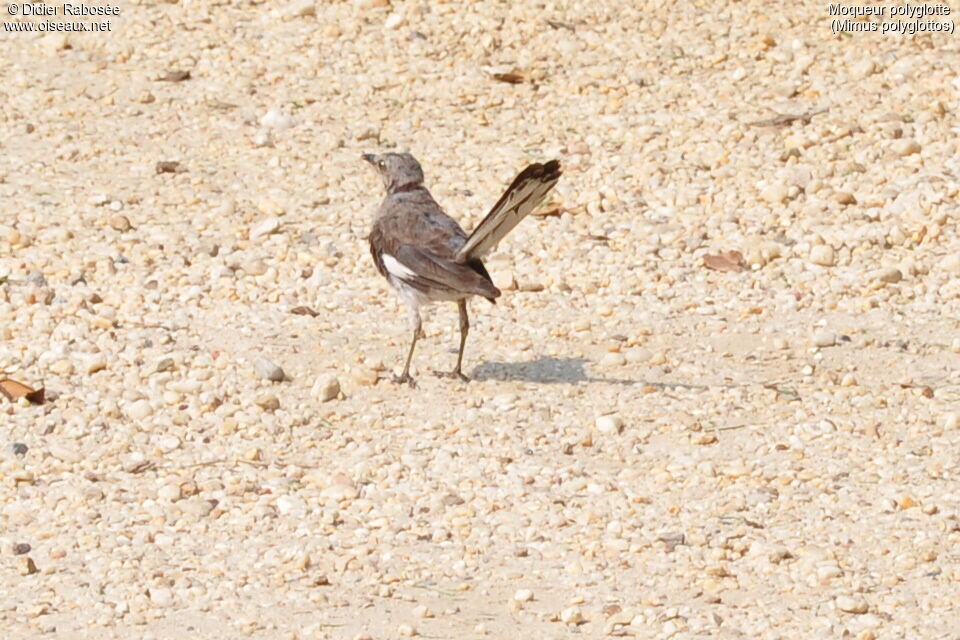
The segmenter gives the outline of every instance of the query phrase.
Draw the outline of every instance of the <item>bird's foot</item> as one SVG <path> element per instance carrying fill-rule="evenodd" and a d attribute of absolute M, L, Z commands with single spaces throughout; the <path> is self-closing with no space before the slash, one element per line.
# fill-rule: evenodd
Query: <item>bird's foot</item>
<path fill-rule="evenodd" d="M 411 388 L 416 388 L 416 383 L 413 377 L 408 374 L 404 374 L 400 376 L 393 376 L 393 382 L 399 384 L 407 384 Z"/>
<path fill-rule="evenodd" d="M 440 371 L 434 370 L 433 372 L 435 376 L 439 377 L 446 378 L 458 379 L 463 382 L 469 382 L 470 379 L 466 376 L 459 370 L 449 371 Z"/>

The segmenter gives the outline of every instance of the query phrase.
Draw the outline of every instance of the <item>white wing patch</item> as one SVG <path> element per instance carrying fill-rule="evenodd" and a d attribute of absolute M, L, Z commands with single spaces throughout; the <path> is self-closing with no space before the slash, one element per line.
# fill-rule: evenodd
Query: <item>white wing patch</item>
<path fill-rule="evenodd" d="M 411 280 L 416 278 L 416 274 L 397 260 L 392 256 L 384 253 L 381 257 L 385 268 L 391 275 L 402 280 Z"/>

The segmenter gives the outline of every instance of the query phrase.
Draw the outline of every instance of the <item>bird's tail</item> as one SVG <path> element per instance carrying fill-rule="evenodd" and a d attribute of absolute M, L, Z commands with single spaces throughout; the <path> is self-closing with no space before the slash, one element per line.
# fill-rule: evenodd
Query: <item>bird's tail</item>
<path fill-rule="evenodd" d="M 456 256 L 456 261 L 462 263 L 482 258 L 498 244 L 520 221 L 534 210 L 558 181 L 561 175 L 559 160 L 552 160 L 543 164 L 538 163 L 530 165 L 519 174 L 487 215 L 474 230 Z"/>

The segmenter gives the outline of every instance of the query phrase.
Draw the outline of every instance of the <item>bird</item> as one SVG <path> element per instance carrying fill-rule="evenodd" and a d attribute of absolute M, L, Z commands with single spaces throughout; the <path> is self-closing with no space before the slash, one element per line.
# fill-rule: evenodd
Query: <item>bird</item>
<path fill-rule="evenodd" d="M 438 301 L 456 301 L 459 314 L 460 343 L 455 367 L 451 372 L 433 372 L 439 376 L 468 380 L 461 370 L 469 326 L 467 299 L 477 295 L 493 303 L 502 293 L 494 284 L 482 260 L 519 222 L 536 208 L 560 179 L 561 171 L 559 160 L 531 164 L 521 171 L 469 236 L 455 220 L 446 214 L 427 189 L 421 164 L 409 153 L 388 152 L 380 154 L 365 153 L 361 157 L 373 166 L 382 180 L 387 195 L 376 212 L 369 236 L 369 248 L 377 270 L 397 292 L 408 307 L 413 333 L 402 374 L 394 381 L 415 386 L 410 367 L 417 341 L 422 332 L 421 308 Z"/>

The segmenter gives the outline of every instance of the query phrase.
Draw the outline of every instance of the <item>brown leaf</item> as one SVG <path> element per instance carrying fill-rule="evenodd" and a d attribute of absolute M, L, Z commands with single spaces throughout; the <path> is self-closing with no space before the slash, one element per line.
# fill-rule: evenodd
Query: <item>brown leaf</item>
<path fill-rule="evenodd" d="M 559 217 L 563 212 L 562 207 L 558 204 L 554 204 L 552 205 L 540 207 L 532 212 L 532 215 L 539 217 Z"/>
<path fill-rule="evenodd" d="M 180 163 L 176 161 L 158 161 L 156 164 L 156 174 L 171 173 L 177 173 L 181 171 L 180 167 Z"/>
<path fill-rule="evenodd" d="M 155 463 L 149 460 L 138 460 L 140 461 L 135 461 L 124 467 L 124 471 L 133 474 L 144 472 L 155 468 Z"/>
<path fill-rule="evenodd" d="M 497 73 L 491 75 L 496 80 L 511 84 L 520 84 L 528 80 L 528 75 L 524 73 L 516 71 L 511 72 Z"/>
<path fill-rule="evenodd" d="M 291 313 L 299 315 L 308 315 L 312 317 L 315 317 L 319 315 L 317 311 L 307 306 L 298 306 L 290 310 Z"/>
<path fill-rule="evenodd" d="M 12 402 L 16 402 L 19 398 L 24 397 L 32 404 L 43 404 L 45 399 L 45 391 L 42 387 L 36 390 L 29 386 L 20 382 L 7 378 L 0 380 L 0 391 L 6 398 Z"/>
<path fill-rule="evenodd" d="M 566 29 L 570 31 L 575 31 L 575 24 L 563 22 L 555 20 L 547 20 L 546 23 L 550 26 L 555 29 Z"/>
<path fill-rule="evenodd" d="M 171 70 L 162 75 L 158 79 L 159 81 L 174 82 L 179 82 L 187 80 L 191 78 L 191 72 L 188 70 Z"/>
<path fill-rule="evenodd" d="M 704 256 L 704 265 L 708 268 L 720 271 L 731 271 L 738 272 L 744 270 L 743 258 L 741 253 L 737 251 L 728 251 L 717 254 L 709 254 Z"/>

